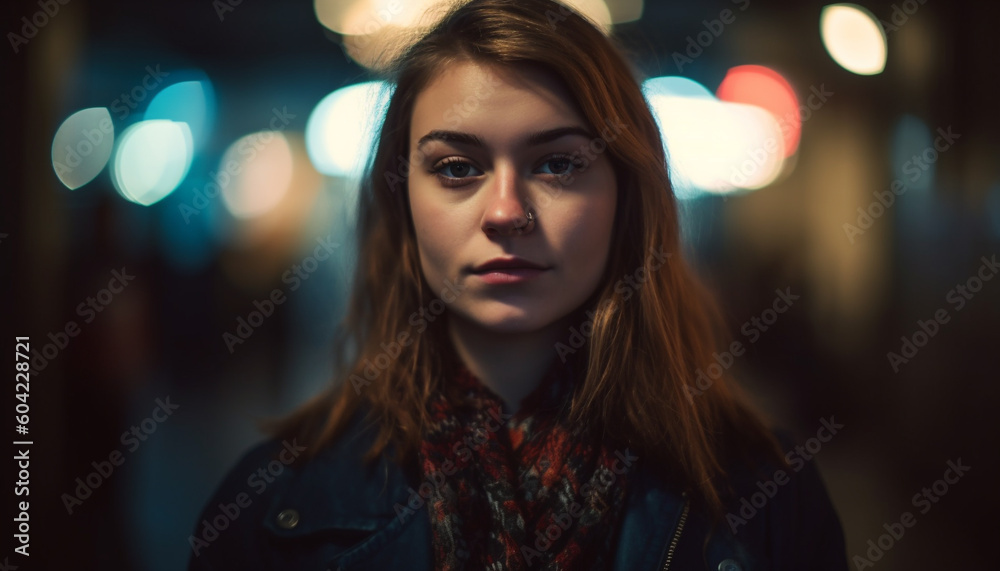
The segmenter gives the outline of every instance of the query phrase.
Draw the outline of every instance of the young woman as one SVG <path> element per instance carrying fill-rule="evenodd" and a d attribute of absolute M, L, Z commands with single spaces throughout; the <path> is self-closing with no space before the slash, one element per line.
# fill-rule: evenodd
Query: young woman
<path fill-rule="evenodd" d="M 677 210 L 658 129 L 630 67 L 612 41 L 587 19 L 551 0 L 473 0 L 457 7 L 401 57 L 393 69 L 394 88 L 359 205 L 360 258 L 349 314 L 339 341 L 340 373 L 331 388 L 295 412 L 276 429 L 274 438 L 246 455 L 210 500 L 191 537 L 191 569 L 561 569 L 682 570 L 847 569 L 840 524 L 813 463 L 788 464 L 780 443 L 713 360 L 712 307 L 680 253 Z"/>

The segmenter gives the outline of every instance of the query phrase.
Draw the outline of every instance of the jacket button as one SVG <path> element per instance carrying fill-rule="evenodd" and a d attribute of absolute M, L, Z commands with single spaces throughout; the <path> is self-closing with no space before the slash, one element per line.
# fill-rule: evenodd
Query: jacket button
<path fill-rule="evenodd" d="M 732 559 L 726 559 L 721 562 L 718 566 L 718 571 L 740 571 L 743 569 L 738 562 Z"/>
<path fill-rule="evenodd" d="M 286 509 L 279 513 L 276 519 L 279 527 L 286 529 L 293 529 L 299 524 L 299 514 L 296 510 L 290 509 Z"/>

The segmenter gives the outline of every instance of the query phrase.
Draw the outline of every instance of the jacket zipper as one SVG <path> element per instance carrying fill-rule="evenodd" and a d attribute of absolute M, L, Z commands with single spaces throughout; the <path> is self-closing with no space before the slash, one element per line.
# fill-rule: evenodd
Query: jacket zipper
<path fill-rule="evenodd" d="M 685 504 L 676 529 L 669 545 L 666 560 L 662 571 L 669 571 L 672 560 L 689 512 L 689 503 L 685 492 Z"/>

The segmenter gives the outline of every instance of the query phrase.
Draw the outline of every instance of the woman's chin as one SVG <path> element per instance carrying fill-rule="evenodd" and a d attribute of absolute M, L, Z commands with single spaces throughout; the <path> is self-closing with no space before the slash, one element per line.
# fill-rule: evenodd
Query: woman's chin
<path fill-rule="evenodd" d="M 552 320 L 540 315 L 536 312 L 522 306 L 507 306 L 502 308 L 492 308 L 479 311 L 473 311 L 462 316 L 463 325 L 476 327 L 497 333 L 528 333 L 542 329 L 552 324 Z"/>

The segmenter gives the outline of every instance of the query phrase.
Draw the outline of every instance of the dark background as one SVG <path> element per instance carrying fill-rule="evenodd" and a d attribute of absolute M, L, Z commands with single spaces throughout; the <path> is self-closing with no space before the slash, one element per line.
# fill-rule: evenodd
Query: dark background
<path fill-rule="evenodd" d="M 0 555 L 21 568 L 179 569 L 185 566 L 196 516 L 224 472 L 259 435 L 256 420 L 287 412 L 328 381 L 330 344 L 350 277 L 349 260 L 325 262 L 243 343 L 230 352 L 221 336 L 281 283 L 281 274 L 310 253 L 317 237 L 333 235 L 349 246 L 342 182 L 326 178 L 302 218 L 243 227 L 214 223 L 204 213 L 197 224 L 184 224 L 177 208 L 205 183 L 231 141 L 265 126 L 275 106 L 297 115 L 285 132 L 299 139 L 315 103 L 334 90 L 367 78 L 316 20 L 311 2 L 243 2 L 220 20 L 210 0 L 170 2 L 70 2 L 18 53 L 4 46 L 3 204 L 0 224 L 3 283 L 4 362 L 10 376 L 5 417 L 13 435 L 13 336 L 29 334 L 35 347 L 74 319 L 82 330 L 31 382 L 31 558 L 15 555 L 11 544 Z M 746 11 L 682 73 L 714 90 L 730 66 L 759 63 L 781 71 L 802 99 L 819 84 L 836 94 L 805 123 L 792 175 L 754 193 L 686 201 L 683 222 L 693 258 L 722 302 L 734 338 L 750 348 L 733 366 L 764 408 L 803 440 L 832 416 L 845 427 L 815 456 L 846 530 L 849 557 L 860 555 L 908 510 L 918 521 L 877 563 L 879 570 L 995 567 L 989 548 L 998 531 L 997 333 L 1000 280 L 991 280 L 959 310 L 945 297 L 1000 251 L 1000 116 L 996 111 L 997 3 L 925 1 L 889 39 L 888 66 L 879 76 L 857 76 L 839 67 L 824 50 L 819 34 L 820 3 L 752 0 Z M 114 190 L 106 172 L 72 192 L 57 180 L 51 164 L 52 137 L 62 121 L 78 109 L 105 106 L 143 79 L 145 65 L 169 70 L 199 69 L 213 81 L 218 108 L 214 131 L 174 194 L 148 208 L 124 201 Z M 931 133 L 949 126 L 962 137 L 935 164 L 924 190 L 909 190 L 852 245 L 842 228 L 899 174 L 892 141 L 904 114 L 920 120 Z M 732 2 L 647 2 L 642 19 L 616 29 L 647 76 L 677 75 L 671 55 Z M 126 459 L 70 516 L 60 498 L 117 449 Z M 942 308 L 952 318 L 896 373 L 886 356 Z M 75 308 L 123 267 L 136 279 L 88 324 Z M 771 306 L 778 288 L 801 296 L 754 344 L 740 331 L 744 323 Z M 950 459 L 972 468 L 922 515 L 910 498 L 942 477 Z M 160 398 L 180 407 L 131 453 L 119 435 L 150 416 Z M 14 32 L 40 5 L 21 1 L 5 4 L 1 29 Z M 868 2 L 864 6 L 885 22 L 901 2 Z M 116 134 L 141 115 L 141 107 L 124 123 L 115 122 Z M 8 481 L 17 472 L 13 462 L 1 469 Z M 7 517 L 3 537 L 15 533 Z"/>

